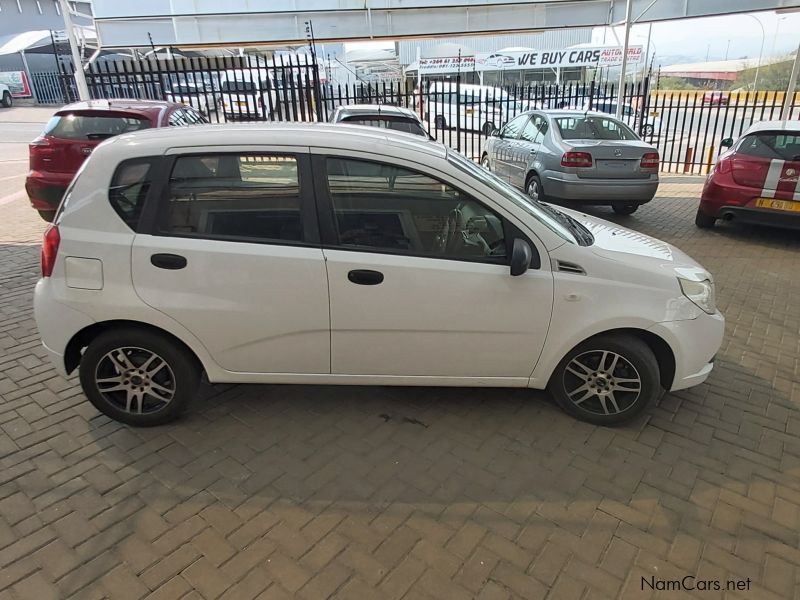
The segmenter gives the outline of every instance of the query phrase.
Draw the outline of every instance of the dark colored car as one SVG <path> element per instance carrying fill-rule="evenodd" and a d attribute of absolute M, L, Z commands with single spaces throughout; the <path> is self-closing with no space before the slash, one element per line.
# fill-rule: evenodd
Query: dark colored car
<path fill-rule="evenodd" d="M 29 160 L 30 168 L 25 185 L 31 204 L 46 221 L 51 221 L 66 189 L 77 171 L 96 146 L 106 139 L 121 134 L 149 128 L 207 123 L 207 119 L 195 109 L 175 103 L 160 101 L 115 99 L 111 100 L 94 100 L 67 105 L 55 113 L 45 126 L 43 133 L 29 144 Z"/>
<path fill-rule="evenodd" d="M 740 221 L 796 229 L 800 229 L 800 190 L 797 185 L 800 174 L 800 121 L 765 121 L 752 125 L 734 144 L 731 138 L 723 140 L 722 146 L 730 147 L 728 151 L 721 155 L 706 181 L 695 221 L 697 226 L 703 228 L 713 227 L 717 219 Z"/>
<path fill-rule="evenodd" d="M 418 115 L 410 109 L 388 105 L 378 105 L 358 104 L 338 107 L 331 117 L 330 123 L 343 123 L 355 125 L 361 125 L 385 128 L 426 137 L 432 139 Z"/>
<path fill-rule="evenodd" d="M 727 105 L 729 101 L 728 97 L 719 91 L 710 91 L 703 94 L 702 104 L 717 105 L 723 106 Z"/>

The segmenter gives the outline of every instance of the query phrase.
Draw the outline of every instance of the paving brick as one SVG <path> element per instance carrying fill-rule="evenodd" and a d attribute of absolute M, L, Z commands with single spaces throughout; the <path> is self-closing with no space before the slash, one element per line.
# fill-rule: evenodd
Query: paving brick
<path fill-rule="evenodd" d="M 0 204 L 0 536 L 0 600 L 55 598 L 294 598 L 539 598 L 647 598 L 638 578 L 650 574 L 753 578 L 752 598 L 791 598 L 800 580 L 800 441 L 800 311 L 799 304 L 800 239 L 790 232 L 720 224 L 711 232 L 696 230 L 692 221 L 700 185 L 687 179 L 663 182 L 657 198 L 626 219 L 600 207 L 586 210 L 675 244 L 702 262 L 716 277 L 718 304 L 727 317 L 726 336 L 707 384 L 665 396 L 642 420 L 620 428 L 600 428 L 578 423 L 554 409 L 543 394 L 524 390 L 204 385 L 186 419 L 163 428 L 135 430 L 99 416 L 77 387 L 77 379 L 57 377 L 39 344 L 31 306 L 43 224 L 23 201 Z"/>

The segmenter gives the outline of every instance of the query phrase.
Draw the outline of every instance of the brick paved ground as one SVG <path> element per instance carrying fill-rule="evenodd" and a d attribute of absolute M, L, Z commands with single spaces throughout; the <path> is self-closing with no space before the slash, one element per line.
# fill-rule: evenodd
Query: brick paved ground
<path fill-rule="evenodd" d="M 656 200 L 625 223 L 673 242 L 701 260 L 717 276 L 719 304 L 728 317 L 727 335 L 709 384 L 667 396 L 643 418 L 625 428 L 605 429 L 575 422 L 553 407 L 543 394 L 517 390 L 220 386 L 205 390 L 185 420 L 168 427 L 145 430 L 127 428 L 100 416 L 83 398 L 74 380 L 56 376 L 40 350 L 30 305 L 42 225 L 20 198 L 0 208 L 0 599 L 95 598 L 422 598 L 645 598 L 640 577 L 679 578 L 689 574 L 708 579 L 751 578 L 751 589 L 738 598 L 795 598 L 800 580 L 800 389 L 797 358 L 800 347 L 800 241 L 795 233 L 726 226 L 704 233 L 691 224 L 699 186 L 667 183 Z"/>

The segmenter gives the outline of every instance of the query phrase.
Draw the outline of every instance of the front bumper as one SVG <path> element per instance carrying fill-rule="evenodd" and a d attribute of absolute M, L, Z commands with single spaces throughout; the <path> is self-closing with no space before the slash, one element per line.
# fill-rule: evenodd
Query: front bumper
<path fill-rule="evenodd" d="M 724 334 L 725 320 L 720 312 L 711 315 L 703 313 L 695 319 L 665 322 L 654 325 L 649 330 L 666 341 L 672 349 L 675 359 L 675 374 L 669 392 L 688 388 L 704 382 L 713 368 L 713 359 L 721 346 Z"/>
<path fill-rule="evenodd" d="M 543 183 L 544 192 L 548 198 L 579 201 L 589 204 L 607 204 L 613 201 L 629 201 L 641 203 L 649 202 L 655 196 L 659 182 L 657 178 L 637 179 L 590 179 L 574 177 L 556 172 L 546 173 Z"/>

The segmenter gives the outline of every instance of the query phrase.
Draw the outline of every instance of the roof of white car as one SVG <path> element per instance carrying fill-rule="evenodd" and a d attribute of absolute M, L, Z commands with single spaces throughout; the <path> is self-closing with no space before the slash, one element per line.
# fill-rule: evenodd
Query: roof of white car
<path fill-rule="evenodd" d="M 760 131 L 785 131 L 800 132 L 800 120 L 773 120 L 771 121 L 762 121 L 752 124 L 744 133 L 744 135 Z"/>
<path fill-rule="evenodd" d="M 366 127 L 351 127 L 340 124 L 310 123 L 242 123 L 235 124 L 200 125 L 176 128 L 154 128 L 121 135 L 110 139 L 117 148 L 126 146 L 135 147 L 137 155 L 159 154 L 170 148 L 221 146 L 258 146 L 262 145 L 296 147 L 317 147 L 374 152 L 378 149 L 393 147 L 402 150 L 446 158 L 447 150 L 443 144 L 427 140 L 422 137 L 385 129 Z"/>

